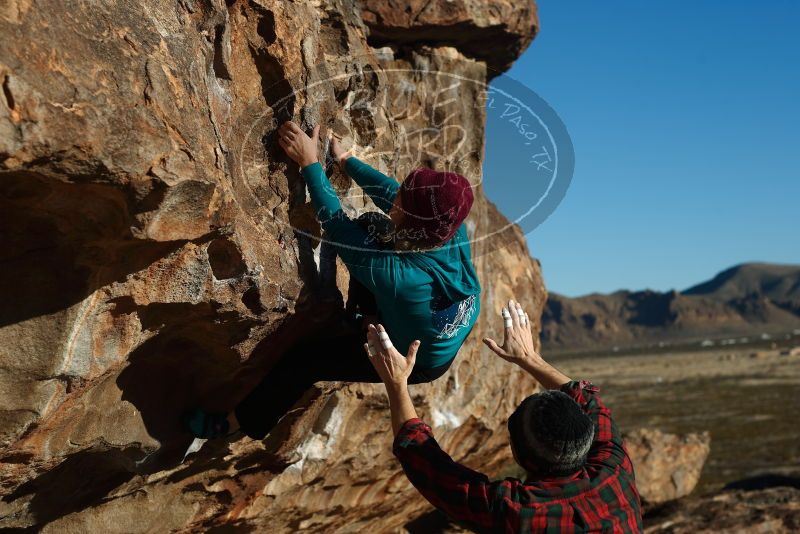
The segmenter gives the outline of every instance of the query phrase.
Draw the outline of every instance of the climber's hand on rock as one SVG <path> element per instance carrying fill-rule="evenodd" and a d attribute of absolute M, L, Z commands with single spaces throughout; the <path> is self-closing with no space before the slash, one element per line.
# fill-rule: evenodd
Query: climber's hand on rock
<path fill-rule="evenodd" d="M 502 358 L 510 362 L 519 364 L 527 361 L 541 359 L 534 349 L 531 327 L 529 318 L 518 302 L 511 300 L 502 310 L 502 316 L 504 323 L 504 339 L 501 347 L 492 339 L 484 337 L 483 341 L 491 350 Z"/>
<path fill-rule="evenodd" d="M 341 166 L 343 166 L 348 158 L 352 156 L 351 150 L 345 150 L 342 145 L 341 140 L 335 135 L 331 135 L 330 148 L 331 152 L 337 163 Z"/>
<path fill-rule="evenodd" d="M 303 167 L 309 165 L 318 161 L 318 151 L 317 146 L 319 135 L 320 125 L 315 126 L 310 137 L 296 124 L 291 121 L 287 121 L 278 129 L 278 142 L 290 158 Z"/>
<path fill-rule="evenodd" d="M 367 333 L 368 342 L 364 346 L 369 358 L 386 387 L 406 386 L 407 380 L 413 369 L 420 343 L 417 339 L 409 346 L 407 355 L 403 356 L 393 346 L 383 326 L 379 324 L 377 326 L 370 324 Z"/>

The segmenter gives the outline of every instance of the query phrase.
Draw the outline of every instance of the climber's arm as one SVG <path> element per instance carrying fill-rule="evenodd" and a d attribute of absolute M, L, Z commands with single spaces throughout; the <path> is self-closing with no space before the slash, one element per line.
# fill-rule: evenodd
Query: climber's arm
<path fill-rule="evenodd" d="M 365 193 L 369 195 L 378 208 L 387 213 L 392 208 L 399 186 L 398 182 L 377 170 L 353 156 L 348 156 L 343 163 L 343 167 L 345 171 L 362 189 Z"/>
<path fill-rule="evenodd" d="M 388 289 L 392 284 L 392 263 L 394 259 L 391 254 L 378 250 L 375 236 L 370 234 L 344 212 L 336 193 L 317 159 L 317 141 L 319 126 L 315 127 L 311 137 L 307 136 L 294 122 L 288 121 L 279 128 L 279 143 L 289 156 L 300 165 L 318 218 L 325 232 L 324 238 L 336 247 L 338 255 L 347 266 L 350 274 L 374 293 Z"/>
<path fill-rule="evenodd" d="M 317 157 L 317 141 L 319 133 L 319 126 L 315 127 L 310 138 L 297 124 L 287 120 L 279 129 L 279 135 L 278 142 L 290 158 L 299 164 L 319 219 L 322 225 L 338 226 L 339 222 L 349 220 L 342 210 L 341 204 Z"/>
<path fill-rule="evenodd" d="M 330 149 L 335 159 L 341 167 L 372 199 L 379 209 L 388 213 L 394 202 L 399 185 L 396 181 L 353 156 L 350 150 L 345 150 L 338 138 L 334 135 L 331 139 Z"/>
<path fill-rule="evenodd" d="M 371 235 L 345 213 L 333 188 L 317 158 L 317 139 L 319 135 L 319 126 L 315 127 L 311 138 L 293 122 L 289 121 L 282 124 L 278 132 L 278 141 L 289 157 L 299 164 L 320 223 L 325 231 L 325 238 L 336 247 L 339 256 L 346 265 L 352 276 L 374 293 L 376 289 L 384 287 L 391 283 L 392 263 L 391 255 L 381 252 L 377 247 L 376 236 Z"/>
<path fill-rule="evenodd" d="M 345 214 L 338 197 L 319 162 L 316 161 L 301 168 L 301 172 L 304 178 L 318 219 L 325 230 L 329 232 L 341 232 L 351 225 L 357 227 L 359 226 Z"/>
<path fill-rule="evenodd" d="M 377 246 L 377 237 L 366 230 L 357 222 L 349 218 L 343 210 L 339 200 L 319 162 L 315 162 L 301 169 L 319 220 L 325 232 L 324 239 L 334 245 L 340 258 L 346 265 L 350 274 L 374 293 L 389 288 L 393 283 L 391 278 L 393 273 L 392 264 L 396 259 L 390 252 L 379 250 Z"/>

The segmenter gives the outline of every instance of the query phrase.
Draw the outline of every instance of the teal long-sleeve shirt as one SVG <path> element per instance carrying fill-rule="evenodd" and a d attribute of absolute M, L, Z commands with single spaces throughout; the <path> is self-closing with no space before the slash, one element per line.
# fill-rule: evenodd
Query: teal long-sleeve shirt
<path fill-rule="evenodd" d="M 314 163 L 301 169 L 324 233 L 323 238 L 332 243 L 353 277 L 369 289 L 375 297 L 381 321 L 397 349 L 403 354 L 415 338 L 421 341 L 416 364 L 421 369 L 437 367 L 453 359 L 477 320 L 480 307 L 480 286 L 472 262 L 466 229 L 463 224 L 449 241 L 437 249 L 421 252 L 381 250 L 374 237 L 358 223 L 347 216 L 321 165 Z M 345 170 L 381 210 L 388 213 L 400 188 L 398 182 L 351 156 L 345 163 Z"/>

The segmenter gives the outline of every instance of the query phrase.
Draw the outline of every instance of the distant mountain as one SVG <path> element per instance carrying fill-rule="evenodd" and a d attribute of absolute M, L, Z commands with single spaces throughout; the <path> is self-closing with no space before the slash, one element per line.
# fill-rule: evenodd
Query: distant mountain
<path fill-rule="evenodd" d="M 683 295 L 696 295 L 709 296 L 719 300 L 727 301 L 745 297 L 755 294 L 762 295 L 774 301 L 795 302 L 800 301 L 800 266 L 757 263 L 750 263 L 734 267 L 720 273 L 711 280 L 692 287 L 684 291 Z"/>
<path fill-rule="evenodd" d="M 620 291 L 610 294 L 594 294 L 576 298 L 550 294 L 542 317 L 542 343 L 546 350 L 584 350 L 692 340 L 712 337 L 757 335 L 763 333 L 784 333 L 800 328 L 800 266 L 752 263 L 737 266 L 720 273 L 712 279 L 692 287 L 682 292 Z"/>

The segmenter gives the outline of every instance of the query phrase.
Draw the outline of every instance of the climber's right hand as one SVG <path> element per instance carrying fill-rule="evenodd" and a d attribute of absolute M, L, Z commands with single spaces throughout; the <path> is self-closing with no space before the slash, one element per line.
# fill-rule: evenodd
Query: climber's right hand
<path fill-rule="evenodd" d="M 290 158 L 302 167 L 305 167 L 318 161 L 318 155 L 317 144 L 319 136 L 320 126 L 315 126 L 310 137 L 296 124 L 291 121 L 287 121 L 278 129 L 278 142 Z"/>

